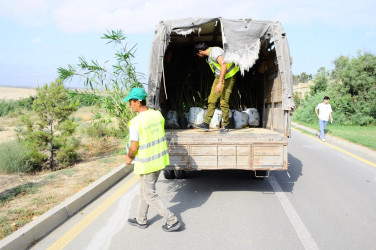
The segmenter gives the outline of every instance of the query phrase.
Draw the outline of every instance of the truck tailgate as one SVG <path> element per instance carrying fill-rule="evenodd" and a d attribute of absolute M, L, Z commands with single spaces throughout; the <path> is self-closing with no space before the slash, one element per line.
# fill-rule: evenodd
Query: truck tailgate
<path fill-rule="evenodd" d="M 166 130 L 166 136 L 170 158 L 170 164 L 166 169 L 185 170 L 226 169 L 266 170 L 287 170 L 288 166 L 287 161 L 287 137 L 280 133 L 261 128 L 249 128 L 245 129 L 233 130 L 224 135 L 220 134 L 218 130 L 212 130 L 209 132 L 205 132 L 198 130 Z"/>

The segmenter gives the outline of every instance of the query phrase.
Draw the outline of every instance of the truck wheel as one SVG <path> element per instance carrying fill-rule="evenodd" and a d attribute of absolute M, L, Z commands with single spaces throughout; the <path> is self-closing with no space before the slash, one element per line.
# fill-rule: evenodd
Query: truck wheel
<path fill-rule="evenodd" d="M 174 179 L 175 177 L 175 175 L 174 170 L 163 170 L 164 178 L 167 179 Z"/>
<path fill-rule="evenodd" d="M 175 177 L 178 179 L 185 179 L 186 177 L 185 171 L 183 170 L 174 170 Z"/>
<path fill-rule="evenodd" d="M 253 176 L 255 180 L 256 179 L 262 180 L 266 177 L 268 176 L 268 171 L 264 170 L 257 170 L 253 172 Z"/>

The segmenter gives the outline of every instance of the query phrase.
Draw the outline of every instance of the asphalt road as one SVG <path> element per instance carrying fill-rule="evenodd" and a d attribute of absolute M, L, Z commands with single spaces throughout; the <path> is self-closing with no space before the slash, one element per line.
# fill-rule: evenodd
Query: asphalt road
<path fill-rule="evenodd" d="M 285 172 L 273 172 L 268 179 L 254 180 L 245 171 L 207 171 L 191 173 L 187 180 L 165 180 L 162 174 L 156 188 L 160 196 L 184 224 L 180 232 L 168 233 L 161 230 L 164 220 L 151 209 L 149 213 L 149 227 L 145 229 L 134 228 L 126 223 L 127 219 L 135 215 L 138 199 L 138 182 L 121 195 L 106 209 L 97 209 L 112 198 L 120 188 L 136 178 L 130 175 L 75 216 L 38 243 L 31 249 L 45 249 L 51 246 L 63 246 L 67 249 L 202 249 L 376 249 L 376 168 L 300 133 L 294 132 L 289 142 L 289 175 Z M 91 216 L 91 220 L 82 221 Z"/>

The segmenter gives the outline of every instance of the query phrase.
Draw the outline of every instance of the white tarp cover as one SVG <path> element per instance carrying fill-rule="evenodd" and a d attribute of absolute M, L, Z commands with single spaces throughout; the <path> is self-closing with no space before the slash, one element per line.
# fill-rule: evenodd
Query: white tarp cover
<path fill-rule="evenodd" d="M 210 23 L 218 24 L 220 22 L 222 30 L 222 38 L 224 53 L 224 60 L 228 62 L 233 62 L 239 67 L 242 74 L 253 66 L 258 57 L 260 46 L 260 39 L 267 39 L 273 37 L 274 39 L 283 86 L 285 84 L 282 105 L 287 111 L 293 107 L 292 92 L 292 81 L 289 50 L 284 30 L 278 22 L 266 21 L 257 21 L 249 19 L 242 19 L 238 20 L 219 18 L 188 18 L 166 21 L 162 21 L 157 25 L 152 43 L 149 67 L 148 84 L 148 106 L 152 108 L 159 109 L 159 95 L 163 85 L 162 77 L 163 73 L 163 60 L 166 49 L 170 40 L 171 35 L 177 35 L 186 36 L 194 32 L 201 33 L 201 26 Z"/>

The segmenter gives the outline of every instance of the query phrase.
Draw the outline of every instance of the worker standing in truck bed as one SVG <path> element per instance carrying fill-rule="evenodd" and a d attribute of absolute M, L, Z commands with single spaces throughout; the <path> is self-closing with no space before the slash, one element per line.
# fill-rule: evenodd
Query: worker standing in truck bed
<path fill-rule="evenodd" d="M 193 125 L 193 127 L 204 130 L 208 131 L 210 122 L 213 116 L 218 100 L 220 100 L 220 107 L 222 111 L 222 120 L 223 118 L 222 127 L 219 133 L 226 134 L 229 130 L 229 101 L 233 86 L 236 78 L 236 74 L 240 69 L 233 63 L 225 63 L 223 58 L 224 52 L 222 48 L 218 47 L 209 47 L 205 42 L 201 42 L 194 45 L 194 50 L 198 57 L 203 58 L 207 58 L 207 61 L 211 69 L 215 75 L 215 79 L 213 83 L 210 95 L 208 101 L 208 108 L 204 123 L 197 125 Z"/>

